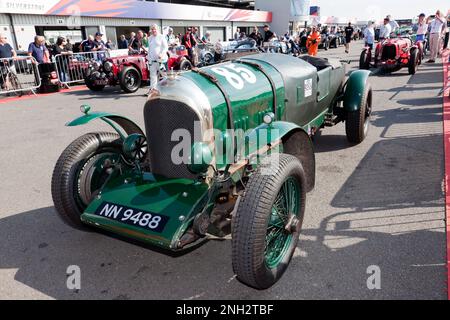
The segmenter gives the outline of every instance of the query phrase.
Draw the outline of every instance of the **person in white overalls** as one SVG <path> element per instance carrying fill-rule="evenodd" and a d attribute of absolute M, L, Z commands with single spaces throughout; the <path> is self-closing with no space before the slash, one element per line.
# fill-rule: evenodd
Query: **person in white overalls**
<path fill-rule="evenodd" d="M 150 75 L 150 87 L 148 95 L 152 94 L 156 89 L 158 82 L 158 73 L 160 68 L 160 64 L 167 62 L 168 56 L 168 44 L 166 38 L 159 32 L 159 28 L 156 24 L 152 24 L 150 28 L 150 32 L 148 54 L 148 59 Z"/>

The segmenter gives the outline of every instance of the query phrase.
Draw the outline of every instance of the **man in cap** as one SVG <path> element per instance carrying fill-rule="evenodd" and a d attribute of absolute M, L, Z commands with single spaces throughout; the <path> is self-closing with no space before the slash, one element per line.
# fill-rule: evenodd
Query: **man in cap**
<path fill-rule="evenodd" d="M 99 32 L 98 31 L 95 35 L 95 37 L 93 43 L 93 47 L 91 50 L 91 52 L 97 52 L 97 54 L 94 54 L 94 58 L 95 56 L 98 61 L 103 61 L 106 57 L 105 53 L 103 52 L 109 50 L 107 47 L 106 43 L 102 40 L 103 34 Z"/>
<path fill-rule="evenodd" d="M 102 39 L 103 35 L 102 33 L 98 32 L 95 35 L 95 37 L 93 43 L 94 45 L 91 51 L 104 51 L 107 49 L 106 44 Z"/>

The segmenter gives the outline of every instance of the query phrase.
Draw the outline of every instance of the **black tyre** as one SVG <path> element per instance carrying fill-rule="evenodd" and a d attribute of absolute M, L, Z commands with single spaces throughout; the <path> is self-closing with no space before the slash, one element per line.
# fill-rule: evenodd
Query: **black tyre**
<path fill-rule="evenodd" d="M 369 70 L 370 68 L 370 61 L 371 57 L 368 54 L 368 50 L 366 49 L 364 49 L 361 54 L 360 59 L 359 65 L 359 69 L 365 70 Z"/>
<path fill-rule="evenodd" d="M 306 195 L 305 180 L 305 173 L 301 163 L 296 157 L 284 153 L 270 156 L 263 160 L 256 173 L 251 176 L 244 193 L 239 202 L 236 213 L 233 217 L 232 244 L 232 255 L 233 269 L 239 280 L 247 285 L 257 289 L 267 289 L 276 283 L 286 271 L 298 242 L 299 235 L 303 221 Z"/>
<path fill-rule="evenodd" d="M 410 58 L 408 65 L 408 71 L 410 75 L 412 75 L 416 74 L 419 63 L 419 52 L 416 48 L 411 51 Z"/>
<path fill-rule="evenodd" d="M 84 229 L 80 216 L 98 192 L 108 177 L 108 167 L 119 159 L 121 150 L 121 143 L 118 135 L 114 133 L 102 132 L 97 133 L 89 133 L 80 137 L 70 144 L 62 153 L 57 162 L 53 172 L 51 189 L 53 201 L 57 212 L 65 223 L 77 229 Z"/>
<path fill-rule="evenodd" d="M 204 61 L 205 65 L 209 65 L 213 63 L 214 61 L 214 57 L 212 53 L 206 53 L 204 57 Z"/>
<path fill-rule="evenodd" d="M 346 132 L 347 138 L 350 143 L 358 144 L 364 141 L 368 134 L 369 129 L 370 125 L 370 117 L 372 110 L 372 90 L 369 84 L 365 89 L 359 106 L 359 110 L 352 112 L 347 112 L 346 127 Z"/>
<path fill-rule="evenodd" d="M 122 90 L 126 92 L 127 93 L 133 93 L 137 91 L 140 87 L 141 85 L 141 76 L 138 70 L 132 66 L 128 66 L 123 69 L 119 76 L 119 80 Z"/>
<path fill-rule="evenodd" d="M 102 91 L 105 87 L 104 85 L 95 85 L 92 80 L 91 80 L 87 78 L 85 80 L 85 84 L 89 89 L 93 91 L 98 92 Z"/>
<path fill-rule="evenodd" d="M 192 69 L 192 67 L 193 67 L 191 62 L 187 59 L 183 59 L 180 63 L 179 68 L 182 71 L 187 71 Z"/>

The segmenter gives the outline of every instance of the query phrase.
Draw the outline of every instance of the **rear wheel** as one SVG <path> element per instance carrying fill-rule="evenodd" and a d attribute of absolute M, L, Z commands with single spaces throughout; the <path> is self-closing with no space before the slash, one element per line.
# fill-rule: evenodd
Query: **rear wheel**
<path fill-rule="evenodd" d="M 412 75 L 416 74 L 419 63 L 419 53 L 417 49 L 413 49 L 411 52 L 409 61 L 408 66 L 408 70 L 410 75 Z"/>
<path fill-rule="evenodd" d="M 369 55 L 369 51 L 368 49 L 364 49 L 362 53 L 361 53 L 359 65 L 359 69 L 365 70 L 369 70 L 370 68 L 370 64 L 371 56 Z"/>
<path fill-rule="evenodd" d="M 181 71 L 187 71 L 192 69 L 192 67 L 193 67 L 191 62 L 187 59 L 183 59 L 180 63 L 180 66 L 179 67 Z"/>
<path fill-rule="evenodd" d="M 364 141 L 368 134 L 369 129 L 370 125 L 370 117 L 372 110 L 372 88 L 368 85 L 365 89 L 362 97 L 361 102 L 357 111 L 349 112 L 347 113 L 346 126 L 346 132 L 347 138 L 350 143 L 358 144 Z"/>
<path fill-rule="evenodd" d="M 120 85 L 123 91 L 127 93 L 132 93 L 136 92 L 140 87 L 141 85 L 141 76 L 138 70 L 131 66 L 129 66 L 124 68 L 120 74 L 119 78 L 120 80 Z"/>
<path fill-rule="evenodd" d="M 270 287 L 278 281 L 287 269 L 297 244 L 304 216 L 306 195 L 305 186 L 305 173 L 300 162 L 296 157 L 285 154 L 275 154 L 264 159 L 257 172 L 251 176 L 233 219 L 232 244 L 232 253 L 233 269 L 240 281 L 257 289 L 265 289 Z"/>
<path fill-rule="evenodd" d="M 63 152 L 57 162 L 53 172 L 51 189 L 53 201 L 57 212 L 65 223 L 77 229 L 84 229 L 80 216 L 97 194 L 109 176 L 109 167 L 119 160 L 121 149 L 121 145 L 118 135 L 114 133 L 102 132 L 97 133 L 90 133 L 82 136 L 70 144 Z"/>
<path fill-rule="evenodd" d="M 213 63 L 214 59 L 214 58 L 213 54 L 209 53 L 206 53 L 204 56 L 204 61 L 205 65 L 208 65 Z"/>

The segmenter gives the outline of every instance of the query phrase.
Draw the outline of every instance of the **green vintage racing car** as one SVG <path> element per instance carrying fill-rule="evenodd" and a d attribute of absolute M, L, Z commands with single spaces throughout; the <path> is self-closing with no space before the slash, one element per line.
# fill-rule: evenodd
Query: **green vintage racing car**
<path fill-rule="evenodd" d="M 346 135 L 351 144 L 361 143 L 368 133 L 372 103 L 372 93 L 367 70 L 354 71 L 346 81 L 345 66 L 339 61 L 309 57 L 297 58 L 280 54 L 257 54 L 228 62 L 176 75 L 172 74 L 159 83 L 158 91 L 147 99 L 143 110 L 145 130 L 123 116 L 102 112 L 92 112 L 87 104 L 80 107 L 84 115 L 66 124 L 75 127 L 99 119 L 111 125 L 115 132 L 100 132 L 84 134 L 65 149 L 56 164 L 52 179 L 52 195 L 57 212 L 66 223 L 76 228 L 98 228 L 172 251 L 186 250 L 205 239 L 231 237 L 233 270 L 241 282 L 258 289 L 269 288 L 278 281 L 285 271 L 297 246 L 304 218 L 306 195 L 315 186 L 315 157 L 311 136 L 322 128 L 345 122 Z"/>

